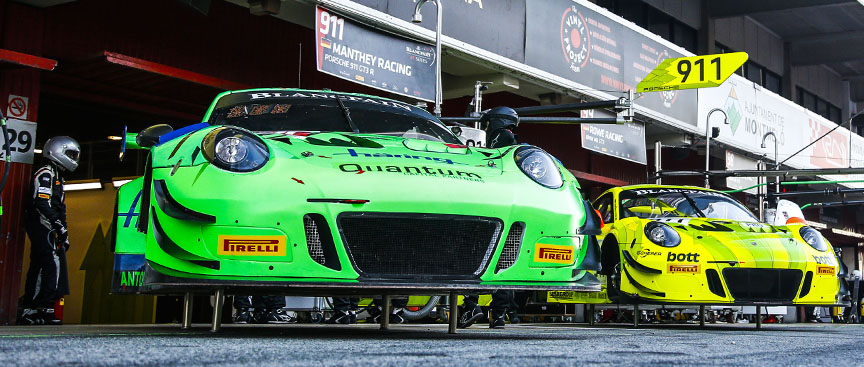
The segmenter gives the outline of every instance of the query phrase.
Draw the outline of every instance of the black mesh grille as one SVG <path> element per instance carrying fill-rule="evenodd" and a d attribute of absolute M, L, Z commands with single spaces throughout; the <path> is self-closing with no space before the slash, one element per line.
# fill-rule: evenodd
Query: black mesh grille
<path fill-rule="evenodd" d="M 729 291 L 736 301 L 792 301 L 795 297 L 802 279 L 803 274 L 800 270 L 790 269 L 763 269 L 741 268 L 727 268 L 722 271 Z"/>
<path fill-rule="evenodd" d="M 325 259 L 319 231 L 316 222 L 307 214 L 304 218 L 304 225 L 307 242 L 308 252 L 311 258 L 318 263 L 323 265 L 325 263 Z"/>
<path fill-rule="evenodd" d="M 508 268 L 514 264 L 518 257 L 523 236 L 524 230 L 524 223 L 520 222 L 517 222 L 512 225 L 505 241 L 505 243 L 498 261 L 495 272 L 497 273 Z"/>
<path fill-rule="evenodd" d="M 469 216 L 403 213 L 341 213 L 337 220 L 340 232 L 356 269 L 362 276 L 372 278 L 401 279 L 434 278 L 466 279 L 477 278 L 485 270 L 492 252 L 500 237 L 503 222 L 494 218 Z"/>

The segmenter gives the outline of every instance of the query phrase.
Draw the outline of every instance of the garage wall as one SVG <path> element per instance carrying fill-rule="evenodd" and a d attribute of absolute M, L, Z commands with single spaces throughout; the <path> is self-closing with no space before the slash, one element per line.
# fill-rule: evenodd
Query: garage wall
<path fill-rule="evenodd" d="M 715 38 L 717 42 L 736 51 L 748 52 L 750 60 L 767 68 L 778 75 L 783 75 L 783 62 L 784 48 L 783 41 L 777 36 L 748 17 L 732 17 L 715 19 Z"/>

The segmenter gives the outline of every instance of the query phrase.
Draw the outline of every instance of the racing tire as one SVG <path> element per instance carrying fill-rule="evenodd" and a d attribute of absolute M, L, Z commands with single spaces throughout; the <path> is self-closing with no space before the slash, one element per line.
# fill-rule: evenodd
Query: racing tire
<path fill-rule="evenodd" d="M 605 238 L 601 247 L 601 259 L 602 269 L 600 273 L 606 276 L 606 288 L 608 296 L 611 301 L 620 301 L 622 295 L 620 291 L 621 277 L 621 258 L 619 245 L 615 237 L 610 235 Z"/>

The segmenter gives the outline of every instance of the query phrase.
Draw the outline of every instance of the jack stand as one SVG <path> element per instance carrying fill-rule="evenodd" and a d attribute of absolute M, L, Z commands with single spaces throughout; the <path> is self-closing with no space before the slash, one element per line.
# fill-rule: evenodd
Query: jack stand
<path fill-rule="evenodd" d="M 390 323 L 391 305 L 392 301 L 391 296 L 392 295 L 386 294 L 382 296 L 383 300 L 382 313 L 381 317 L 380 330 L 389 330 Z"/>
<path fill-rule="evenodd" d="M 595 324 L 595 305 L 593 304 L 589 304 L 588 307 L 588 312 L 587 317 L 589 326 L 594 326 Z"/>
<path fill-rule="evenodd" d="M 705 325 L 705 305 L 700 305 L 699 308 L 699 321 L 700 327 L 704 327 Z"/>
<path fill-rule="evenodd" d="M 452 291 L 449 295 L 449 299 L 450 311 L 449 320 L 448 334 L 456 334 L 458 321 L 458 294 Z"/>
<path fill-rule="evenodd" d="M 193 294 L 190 292 L 186 292 L 184 295 L 184 303 L 181 329 L 186 330 L 191 329 L 192 322 L 191 317 L 192 317 L 193 301 Z"/>
<path fill-rule="evenodd" d="M 633 327 L 638 329 L 639 325 L 639 321 L 641 317 L 641 314 L 639 310 L 639 305 L 634 303 L 633 308 Z"/>
<path fill-rule="evenodd" d="M 761 329 L 762 327 L 761 310 L 761 306 L 756 306 L 756 327 L 757 329 Z"/>
<path fill-rule="evenodd" d="M 215 295 L 213 315 L 211 326 L 211 332 L 216 332 L 220 331 L 221 327 L 222 310 L 224 302 L 224 289 L 221 288 L 216 290 Z"/>

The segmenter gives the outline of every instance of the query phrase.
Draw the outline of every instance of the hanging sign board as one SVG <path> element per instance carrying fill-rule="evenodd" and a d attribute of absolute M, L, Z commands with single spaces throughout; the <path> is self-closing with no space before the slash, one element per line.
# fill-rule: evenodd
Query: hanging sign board
<path fill-rule="evenodd" d="M 643 124 L 634 121 L 621 124 L 584 124 L 580 125 L 582 147 L 588 150 L 642 164 L 647 164 L 647 159 L 645 137 L 645 128 Z M 604 110 L 582 110 L 579 115 L 584 118 L 616 117 L 614 113 Z"/>
<path fill-rule="evenodd" d="M 362 25 L 322 7 L 317 7 L 315 20 L 317 70 L 350 81 L 389 92 L 426 101 L 434 101 L 435 81 L 435 48 L 429 45 L 400 38 Z"/>
<path fill-rule="evenodd" d="M 32 122 L 14 119 L 7 119 L 7 137 L 10 144 L 11 158 L 11 162 L 33 164 L 36 133 L 36 123 Z M 0 150 L 0 161 L 5 160 L 6 147 L 4 144 Z"/>
<path fill-rule="evenodd" d="M 657 92 L 675 90 L 716 87 L 720 85 L 727 79 L 747 61 L 749 55 L 744 52 L 729 53 L 665 59 L 637 85 L 637 92 Z"/>

